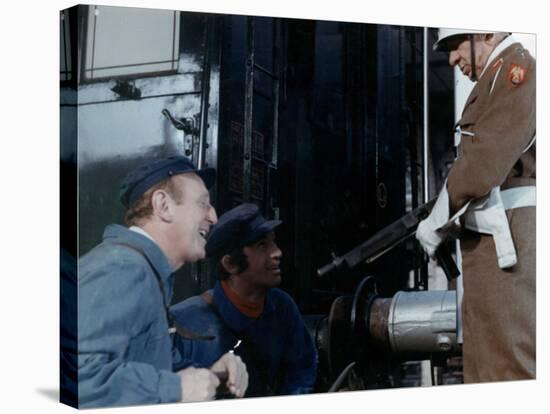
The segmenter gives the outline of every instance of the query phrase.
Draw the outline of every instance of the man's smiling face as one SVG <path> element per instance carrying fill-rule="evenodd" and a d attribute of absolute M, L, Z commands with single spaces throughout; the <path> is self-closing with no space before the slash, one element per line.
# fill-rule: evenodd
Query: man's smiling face
<path fill-rule="evenodd" d="M 214 208 L 210 203 L 209 193 L 205 186 L 203 181 L 195 174 L 183 174 L 173 177 L 175 184 L 181 189 L 182 195 L 182 201 L 174 207 L 173 236 L 174 243 L 178 245 L 184 262 L 194 262 L 205 257 L 205 249 L 206 239 L 211 228 L 217 221 L 217 216 Z"/>

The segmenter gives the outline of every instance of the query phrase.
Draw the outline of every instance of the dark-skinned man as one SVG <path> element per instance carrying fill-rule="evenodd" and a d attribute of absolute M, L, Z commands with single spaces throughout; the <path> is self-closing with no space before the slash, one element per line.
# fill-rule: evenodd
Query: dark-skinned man
<path fill-rule="evenodd" d="M 242 204 L 222 215 L 211 233 L 206 247 L 207 255 L 217 258 L 219 279 L 213 289 L 174 306 L 172 310 L 177 320 L 190 329 L 203 332 L 217 337 L 212 341 L 183 341 L 180 345 L 183 359 L 180 363 L 185 367 L 189 360 L 207 365 L 229 351 L 241 356 L 247 367 L 249 375 L 249 386 L 245 396 L 263 396 L 308 393 L 312 391 L 316 377 L 317 357 L 313 342 L 307 331 L 298 309 L 291 297 L 278 287 L 281 282 L 281 264 L 282 252 L 276 243 L 274 230 L 281 222 L 277 220 L 268 221 L 260 213 L 258 207 L 252 204 Z"/>

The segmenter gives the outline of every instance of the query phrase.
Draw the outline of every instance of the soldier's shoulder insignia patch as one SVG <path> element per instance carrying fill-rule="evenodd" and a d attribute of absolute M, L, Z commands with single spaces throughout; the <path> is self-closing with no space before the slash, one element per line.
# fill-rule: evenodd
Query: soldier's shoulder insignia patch
<path fill-rule="evenodd" d="M 525 78 L 526 74 L 526 70 L 523 66 L 516 64 L 511 63 L 510 67 L 508 71 L 507 78 L 507 79 L 510 85 L 516 87 L 522 84 Z"/>

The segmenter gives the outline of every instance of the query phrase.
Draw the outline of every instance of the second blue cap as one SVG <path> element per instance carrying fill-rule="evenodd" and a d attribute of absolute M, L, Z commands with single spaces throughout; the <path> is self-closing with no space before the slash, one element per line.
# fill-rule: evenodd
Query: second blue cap
<path fill-rule="evenodd" d="M 207 256 L 220 257 L 228 253 L 233 249 L 249 245 L 259 240 L 262 236 L 271 231 L 283 222 L 279 220 L 266 220 L 262 215 L 256 205 L 249 203 L 244 203 L 228 211 L 220 216 L 218 221 L 210 232 L 207 243 L 205 248 Z"/>

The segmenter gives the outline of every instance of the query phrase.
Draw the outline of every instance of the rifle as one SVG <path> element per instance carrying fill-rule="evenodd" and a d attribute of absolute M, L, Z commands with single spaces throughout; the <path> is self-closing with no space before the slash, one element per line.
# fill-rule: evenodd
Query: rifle
<path fill-rule="evenodd" d="M 332 262 L 318 269 L 317 272 L 319 276 L 323 276 L 332 271 L 344 265 L 350 269 L 362 262 L 371 263 L 383 255 L 408 238 L 415 234 L 420 221 L 424 220 L 430 213 L 436 201 L 436 197 L 427 203 L 416 208 L 388 226 L 379 231 L 364 242 L 342 256 L 333 258 Z M 459 276 L 460 273 L 445 243 L 442 243 L 436 252 L 436 259 L 444 271 L 449 281 Z"/>

